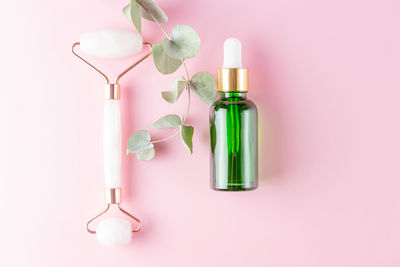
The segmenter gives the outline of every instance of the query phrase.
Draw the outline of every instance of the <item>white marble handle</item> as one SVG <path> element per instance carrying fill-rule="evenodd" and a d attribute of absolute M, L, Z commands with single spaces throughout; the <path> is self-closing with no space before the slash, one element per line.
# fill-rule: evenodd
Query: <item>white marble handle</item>
<path fill-rule="evenodd" d="M 120 100 L 104 100 L 104 112 L 103 135 L 103 142 L 104 164 L 104 168 L 105 182 L 106 188 L 119 188 L 121 179 L 121 156 L 122 158 L 121 149 L 121 125 L 120 104 Z"/>

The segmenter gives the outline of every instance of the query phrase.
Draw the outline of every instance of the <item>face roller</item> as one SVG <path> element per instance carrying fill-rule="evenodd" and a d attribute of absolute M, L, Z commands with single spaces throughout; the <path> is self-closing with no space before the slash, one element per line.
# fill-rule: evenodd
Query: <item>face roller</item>
<path fill-rule="evenodd" d="M 80 42 L 74 43 L 72 47 L 73 54 L 90 66 L 105 78 L 104 103 L 103 142 L 105 187 L 105 200 L 106 206 L 104 210 L 87 222 L 86 227 L 88 232 L 96 235 L 99 242 L 108 246 L 114 246 L 126 244 L 131 241 L 132 234 L 141 230 L 142 225 L 139 219 L 138 219 L 120 207 L 121 197 L 121 133 L 120 102 L 120 87 L 119 82 L 120 78 L 146 58 L 151 55 L 151 51 L 138 60 L 118 75 L 114 82 L 111 82 L 109 78 L 101 71 L 78 54 L 75 50 L 79 46 L 81 51 L 89 55 L 99 57 L 114 58 L 132 55 L 141 51 L 144 43 L 151 49 L 151 44 L 142 41 L 142 36 L 133 32 L 122 30 L 99 30 L 81 35 Z M 118 210 L 135 221 L 137 226 L 133 230 L 130 222 L 124 219 L 116 218 L 110 218 L 102 220 L 98 225 L 96 231 L 90 228 L 91 223 L 109 210 L 111 206 L 115 206 Z"/>

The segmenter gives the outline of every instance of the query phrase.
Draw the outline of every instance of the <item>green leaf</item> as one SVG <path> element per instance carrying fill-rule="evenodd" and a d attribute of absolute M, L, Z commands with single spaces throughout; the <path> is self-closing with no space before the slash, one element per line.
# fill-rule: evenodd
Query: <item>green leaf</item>
<path fill-rule="evenodd" d="M 191 82 L 191 87 L 198 97 L 208 104 L 210 104 L 210 105 L 214 102 L 217 95 L 215 78 L 210 73 L 206 72 L 199 72 L 192 77 Z"/>
<path fill-rule="evenodd" d="M 175 103 L 183 91 L 187 83 L 187 81 L 181 78 L 177 77 L 175 80 L 173 85 L 170 91 L 164 91 L 161 93 L 164 100 L 165 100 L 170 103 Z"/>
<path fill-rule="evenodd" d="M 126 5 L 123 9 L 123 13 L 127 19 L 128 21 L 132 23 L 132 21 L 130 11 L 130 4 Z"/>
<path fill-rule="evenodd" d="M 139 8 L 139 6 L 136 0 L 131 0 L 131 4 L 130 13 L 132 20 L 132 22 L 138 31 L 140 34 L 141 32 L 141 14 Z"/>
<path fill-rule="evenodd" d="M 183 126 L 181 132 L 181 134 L 182 140 L 186 148 L 189 150 L 192 155 L 193 152 L 193 148 L 192 139 L 194 131 L 194 128 L 191 126 Z"/>
<path fill-rule="evenodd" d="M 159 119 L 151 125 L 151 127 L 157 129 L 161 129 L 178 128 L 181 124 L 181 120 L 180 116 L 173 114 L 168 114 L 170 115 L 166 115 Z"/>
<path fill-rule="evenodd" d="M 161 24 L 167 22 L 168 18 L 162 9 L 152 0 L 137 0 L 140 6 L 140 10 L 141 14 L 145 19 L 153 21 L 156 21 Z"/>
<path fill-rule="evenodd" d="M 150 134 L 145 130 L 140 130 L 131 135 L 129 139 L 128 140 L 127 151 L 128 155 L 130 153 L 135 153 L 153 148 L 153 144 L 150 143 L 150 138 L 151 140 Z"/>
<path fill-rule="evenodd" d="M 136 154 L 136 158 L 139 160 L 146 160 L 144 161 L 150 160 L 155 156 L 155 152 L 154 148 L 151 148 L 144 150 L 137 153 Z"/>
<path fill-rule="evenodd" d="M 190 27 L 186 25 L 180 24 L 174 27 L 172 31 L 172 37 L 170 41 L 167 37 L 163 42 L 163 47 L 167 54 L 174 58 L 181 59 L 191 58 L 196 55 L 200 48 L 201 41 L 199 37 L 195 31 Z"/>
<path fill-rule="evenodd" d="M 139 8 L 140 7 L 137 2 L 136 0 L 131 0 L 131 3 L 126 6 L 123 8 L 123 12 L 127 19 L 135 26 L 139 33 L 141 33 L 141 14 Z"/>
<path fill-rule="evenodd" d="M 164 74 L 169 74 L 174 72 L 179 68 L 182 63 L 182 61 L 178 59 L 173 58 L 166 54 L 163 48 L 162 42 L 158 42 L 160 43 L 155 43 L 152 48 L 152 52 L 154 63 L 158 71 Z"/>

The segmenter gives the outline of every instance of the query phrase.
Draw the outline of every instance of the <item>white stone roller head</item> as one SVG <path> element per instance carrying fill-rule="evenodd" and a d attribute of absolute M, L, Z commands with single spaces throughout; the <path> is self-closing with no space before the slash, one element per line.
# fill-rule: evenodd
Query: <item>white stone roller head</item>
<path fill-rule="evenodd" d="M 130 243 L 132 236 L 132 230 L 131 223 L 126 220 L 118 218 L 109 218 L 101 221 L 98 225 L 96 231 L 97 240 L 102 244 L 106 246 L 117 246 L 124 245 Z"/>
<path fill-rule="evenodd" d="M 93 56 L 109 58 L 117 58 L 132 55 L 141 51 L 143 47 L 143 41 L 142 36 L 136 33 L 130 31 L 117 29 L 111 29 L 107 30 L 101 30 L 89 32 L 81 35 L 80 40 L 80 48 L 83 52 Z"/>

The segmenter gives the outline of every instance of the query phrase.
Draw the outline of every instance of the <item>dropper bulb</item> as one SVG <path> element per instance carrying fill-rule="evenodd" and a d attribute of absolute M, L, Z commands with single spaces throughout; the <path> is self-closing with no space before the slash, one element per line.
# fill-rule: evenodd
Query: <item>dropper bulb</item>
<path fill-rule="evenodd" d="M 229 38 L 225 40 L 224 45 L 224 57 L 223 68 L 242 68 L 241 55 L 241 43 L 239 39 L 233 38 Z"/>

